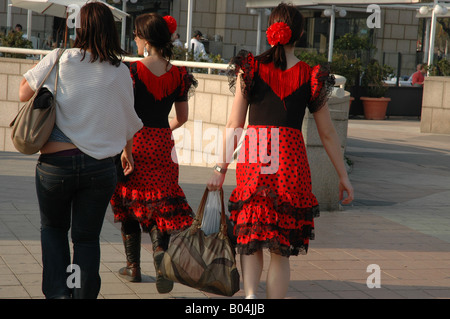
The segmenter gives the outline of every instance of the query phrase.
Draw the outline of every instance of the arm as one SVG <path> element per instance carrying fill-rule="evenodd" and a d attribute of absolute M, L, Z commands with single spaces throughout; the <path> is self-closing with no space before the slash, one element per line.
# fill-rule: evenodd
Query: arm
<path fill-rule="evenodd" d="M 121 156 L 122 167 L 124 171 L 124 175 L 128 175 L 132 173 L 134 169 L 134 160 L 132 154 L 133 139 L 129 139 L 131 140 L 128 140 L 126 145 Z"/>
<path fill-rule="evenodd" d="M 33 91 L 25 78 L 23 78 L 20 84 L 19 91 L 19 98 L 20 102 L 25 102 L 27 101 L 34 95 L 35 91 Z"/>
<path fill-rule="evenodd" d="M 234 133 L 236 129 L 241 129 L 244 127 L 248 108 L 248 102 L 242 93 L 240 79 L 238 79 L 236 83 L 236 91 L 230 116 L 226 125 L 225 133 L 223 139 L 223 146 L 219 154 L 217 165 L 226 170 L 232 158 L 234 151 L 236 148 L 239 141 L 240 135 L 235 140 L 235 135 Z M 208 189 L 212 191 L 220 189 L 222 187 L 225 177 L 225 173 L 221 173 L 214 171 L 207 183 Z M 230 145 L 233 147 L 226 147 Z"/>
<path fill-rule="evenodd" d="M 50 53 L 43 58 L 40 62 L 32 66 L 30 70 L 25 73 L 19 87 L 19 101 L 24 102 L 28 101 L 34 95 L 35 91 L 31 87 L 37 88 L 38 84 L 44 79 L 50 69 L 54 64 L 56 60 L 59 49 L 55 49 Z"/>
<path fill-rule="evenodd" d="M 325 149 L 339 177 L 339 197 L 343 204 L 348 204 L 352 202 L 354 197 L 354 193 L 353 188 L 348 177 L 341 150 L 340 140 L 333 125 L 328 107 L 328 105 L 326 105 L 313 114 L 320 138 Z M 344 190 L 347 194 L 347 198 L 343 199 Z"/>
<path fill-rule="evenodd" d="M 176 113 L 174 118 L 170 120 L 169 124 L 172 131 L 182 126 L 188 119 L 189 110 L 188 103 L 187 101 L 183 102 L 175 102 L 175 109 Z"/>
<path fill-rule="evenodd" d="M 412 82 L 411 80 L 412 85 L 417 84 L 423 84 L 418 82 L 419 80 L 419 76 L 418 72 L 415 72 L 412 76 Z"/>

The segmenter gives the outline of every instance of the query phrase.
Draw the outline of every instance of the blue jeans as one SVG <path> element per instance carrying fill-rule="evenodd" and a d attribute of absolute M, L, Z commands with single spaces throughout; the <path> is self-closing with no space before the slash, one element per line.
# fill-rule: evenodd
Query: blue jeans
<path fill-rule="evenodd" d="M 69 297 L 79 299 L 95 299 L 99 294 L 101 282 L 99 273 L 100 259 L 100 235 L 106 210 L 117 183 L 117 175 L 113 158 L 97 160 L 85 154 L 81 154 L 69 156 L 58 156 L 50 154 L 44 154 L 39 157 L 36 169 L 36 187 L 40 210 L 41 222 L 41 239 L 43 266 L 43 275 L 42 290 L 47 299 Z M 71 263 L 68 233 L 70 227 L 73 246 L 73 258 L 74 272 L 68 267 Z"/>

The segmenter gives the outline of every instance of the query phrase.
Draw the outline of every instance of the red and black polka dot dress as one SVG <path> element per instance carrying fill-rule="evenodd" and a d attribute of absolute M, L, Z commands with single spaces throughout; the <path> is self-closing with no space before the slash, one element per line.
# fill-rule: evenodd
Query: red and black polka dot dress
<path fill-rule="evenodd" d="M 239 153 L 236 170 L 237 187 L 233 190 L 229 201 L 230 219 L 234 225 L 234 233 L 237 238 L 237 251 L 241 254 L 251 254 L 263 248 L 268 248 L 271 252 L 286 256 L 306 254 L 310 239 L 314 239 L 314 217 L 319 217 L 319 207 L 311 186 L 311 174 L 301 129 L 306 107 L 313 113 L 324 105 L 335 79 L 325 70 L 319 66 L 313 68 L 302 62 L 287 70 L 283 71 L 274 67 L 273 63 L 263 64 L 256 60 L 251 53 L 243 51 L 233 61 L 235 66 L 234 73 L 242 72 L 241 82 L 244 94 L 250 103 L 249 114 L 249 123 L 243 145 Z M 236 78 L 231 77 L 231 86 Z"/>
<path fill-rule="evenodd" d="M 193 212 L 187 201 L 184 193 L 178 183 L 179 171 L 172 135 L 168 120 L 168 115 L 174 102 L 181 101 L 187 101 L 189 92 L 197 85 L 196 81 L 185 69 L 174 66 L 166 73 L 159 77 L 154 75 L 144 64 L 139 61 L 130 64 L 130 72 L 133 80 L 135 95 L 135 110 L 144 123 L 144 127 L 134 135 L 132 155 L 133 154 L 135 169 L 126 182 L 119 182 L 111 200 L 111 204 L 116 222 L 122 222 L 132 219 L 139 220 L 143 230 L 148 232 L 155 224 L 162 233 L 170 233 L 175 230 L 183 229 L 191 225 L 193 218 Z"/>

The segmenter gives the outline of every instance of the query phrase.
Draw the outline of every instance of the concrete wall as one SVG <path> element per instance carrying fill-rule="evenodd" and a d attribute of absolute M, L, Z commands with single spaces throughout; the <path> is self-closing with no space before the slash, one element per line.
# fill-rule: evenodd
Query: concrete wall
<path fill-rule="evenodd" d="M 173 131 L 179 165 L 211 167 L 216 163 L 216 157 L 221 146 L 223 133 L 233 102 L 233 96 L 228 89 L 228 77 L 219 75 L 194 74 L 199 83 L 194 96 L 189 101 L 189 119 L 181 128 Z M 303 124 L 303 132 L 312 173 L 313 191 L 316 195 L 323 210 L 339 210 L 338 195 L 338 179 L 333 167 L 326 154 L 319 138 L 313 117 L 307 112 Z M 16 151 L 11 141 L 9 124 L 16 115 L 21 104 L 18 100 L 18 89 L 23 74 L 36 62 L 22 59 L 0 58 L 0 151 Z M 342 151 L 344 152 L 346 144 L 349 104 L 349 93 L 343 98 L 330 98 L 329 103 L 333 122 L 341 140 Z M 235 162 L 229 168 L 235 168 Z M 174 109 L 169 116 L 174 115 Z"/>
<path fill-rule="evenodd" d="M 174 131 L 174 139 L 178 154 L 178 160 L 180 164 L 184 165 L 213 167 L 216 162 L 216 157 L 222 144 L 223 132 L 229 116 L 234 98 L 228 87 L 228 81 L 227 76 L 202 74 L 193 74 L 198 82 L 198 86 L 193 97 L 189 99 L 189 114 L 188 121 L 180 128 Z M 169 116 L 171 118 L 174 114 L 174 108 Z M 233 163 L 230 168 L 236 167 Z"/>
<path fill-rule="evenodd" d="M 14 118 L 18 111 L 21 104 L 18 99 L 19 85 L 24 73 L 33 66 L 35 62 L 31 60 L 7 58 L 0 58 L 0 150 L 7 151 L 16 151 L 11 141 L 9 124 Z"/>
<path fill-rule="evenodd" d="M 416 55 L 419 30 L 419 20 L 416 16 L 416 10 L 398 9 L 394 9 L 390 8 L 382 10 L 381 23 L 381 28 L 375 30 L 376 59 L 381 62 L 383 52 L 385 52 L 385 63 L 393 67 L 395 72 L 397 71 L 398 59 L 398 52 L 402 53 L 401 75 L 410 75 L 416 71 Z"/>
<path fill-rule="evenodd" d="M 425 78 L 422 104 L 421 127 L 421 133 L 433 133 L 450 134 L 450 77 L 432 76 Z"/>

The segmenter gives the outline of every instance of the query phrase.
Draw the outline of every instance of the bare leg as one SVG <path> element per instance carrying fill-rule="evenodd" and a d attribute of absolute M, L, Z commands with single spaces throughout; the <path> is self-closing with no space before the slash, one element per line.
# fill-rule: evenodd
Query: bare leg
<path fill-rule="evenodd" d="M 241 255 L 241 262 L 242 274 L 244 285 L 244 289 L 246 297 L 250 298 L 251 297 L 256 298 L 257 291 L 261 276 L 263 268 L 263 252 L 260 250 L 251 255 Z"/>
<path fill-rule="evenodd" d="M 289 258 L 277 254 L 271 253 L 271 259 L 268 271 L 267 278 L 267 286 L 266 290 L 268 299 L 282 299 L 286 297 L 290 279 L 290 269 Z"/>

